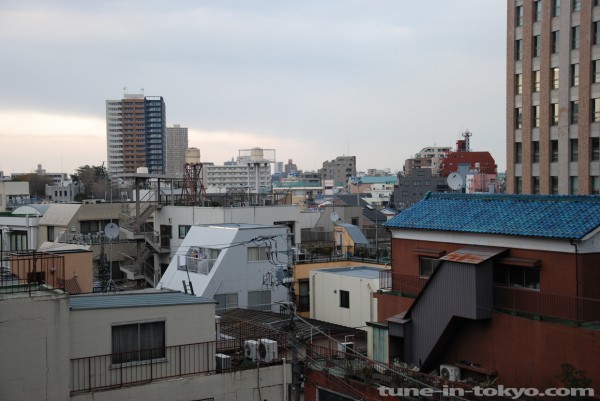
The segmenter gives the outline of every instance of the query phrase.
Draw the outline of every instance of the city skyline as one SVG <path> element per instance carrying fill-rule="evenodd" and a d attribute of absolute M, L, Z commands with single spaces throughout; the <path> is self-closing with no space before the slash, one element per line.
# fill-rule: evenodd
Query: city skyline
<path fill-rule="evenodd" d="M 453 146 L 464 130 L 473 132 L 472 149 L 491 151 L 501 172 L 506 169 L 506 6 L 504 1 L 484 2 L 469 0 L 457 2 L 408 3 L 387 1 L 320 4 L 316 2 L 289 5 L 271 1 L 248 5 L 241 2 L 202 2 L 149 3 L 141 10 L 132 3 L 108 2 L 94 5 L 64 1 L 53 3 L 7 1 L 0 6 L 0 48 L 5 56 L 2 71 L 6 78 L 0 100 L 0 168 L 5 174 L 33 171 L 40 162 L 46 170 L 72 172 L 81 165 L 100 165 L 107 160 L 105 100 L 120 98 L 125 92 L 165 97 L 167 125 L 189 126 L 189 146 L 200 148 L 202 161 L 220 164 L 237 156 L 239 150 L 256 147 L 277 149 L 277 161 L 295 160 L 301 170 L 319 170 L 323 162 L 345 155 L 356 156 L 359 172 L 371 168 L 401 170 L 404 160 L 428 145 Z"/>

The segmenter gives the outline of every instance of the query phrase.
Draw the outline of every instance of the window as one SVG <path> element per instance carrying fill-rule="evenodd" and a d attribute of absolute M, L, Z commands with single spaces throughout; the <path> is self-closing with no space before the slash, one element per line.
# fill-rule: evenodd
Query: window
<path fill-rule="evenodd" d="M 596 137 L 592 137 L 590 141 L 591 147 L 591 159 L 592 161 L 596 161 L 600 160 L 600 138 Z"/>
<path fill-rule="evenodd" d="M 551 89 L 558 89 L 559 85 L 559 69 L 558 67 L 554 67 L 553 69 L 552 67 L 552 85 Z"/>
<path fill-rule="evenodd" d="M 597 21 L 593 22 L 593 30 L 592 34 L 593 36 L 592 41 L 593 45 L 597 45 L 600 44 L 600 21 Z"/>
<path fill-rule="evenodd" d="M 521 60 L 522 56 L 522 39 L 521 41 L 520 39 L 515 41 L 515 60 Z"/>
<path fill-rule="evenodd" d="M 350 305 L 349 300 L 349 292 L 344 290 L 339 290 L 340 298 L 340 307 L 347 308 L 349 308 Z"/>
<path fill-rule="evenodd" d="M 517 176 L 516 178 L 515 176 L 515 194 L 522 194 L 522 185 L 523 187 L 522 181 L 522 177 Z"/>
<path fill-rule="evenodd" d="M 263 291 L 248 291 L 248 309 L 255 310 L 271 311 L 271 290 L 265 290 Z"/>
<path fill-rule="evenodd" d="M 591 194 L 595 195 L 599 195 L 600 193 L 600 177 L 596 176 L 595 177 L 591 177 Z"/>
<path fill-rule="evenodd" d="M 257 261 L 265 261 L 269 260 L 269 255 L 268 248 L 266 247 L 261 247 L 255 246 L 257 247 L 248 247 L 247 250 L 247 260 L 252 262 Z"/>
<path fill-rule="evenodd" d="M 523 108 L 519 107 L 515 109 L 515 129 L 521 129 L 522 127 L 522 109 Z"/>
<path fill-rule="evenodd" d="M 112 327 L 112 363 L 115 364 L 135 362 L 148 361 L 156 359 L 165 358 L 165 321 L 158 322 L 140 323 L 122 325 L 117 325 Z"/>
<path fill-rule="evenodd" d="M 534 163 L 538 163 L 540 158 L 540 145 L 539 141 L 533 141 L 532 144 L 532 162 Z"/>
<path fill-rule="evenodd" d="M 515 163 L 522 163 L 522 143 L 518 142 L 516 142 L 515 145 Z"/>
<path fill-rule="evenodd" d="M 532 106 L 532 127 L 534 128 L 538 128 L 540 125 L 540 107 L 539 105 L 536 105 Z"/>
<path fill-rule="evenodd" d="M 575 26 L 571 28 L 571 49 L 576 50 L 574 49 L 579 49 L 580 43 L 580 28 L 579 26 Z"/>
<path fill-rule="evenodd" d="M 421 256 L 419 259 L 419 275 L 425 277 L 429 277 L 437 267 L 441 264 L 441 260 L 434 258 L 425 257 Z"/>
<path fill-rule="evenodd" d="M 533 176 L 535 177 L 532 177 L 532 193 L 535 194 L 539 194 L 540 192 L 540 179 L 541 178 Z"/>
<path fill-rule="evenodd" d="M 520 95 L 518 94 L 522 94 L 522 86 L 523 78 L 522 74 L 516 74 L 515 77 L 515 94 Z"/>
<path fill-rule="evenodd" d="M 533 4 L 533 20 L 534 22 L 538 22 L 541 21 L 542 11 L 541 5 L 541 1 L 540 0 L 536 0 Z"/>
<path fill-rule="evenodd" d="M 573 0 L 572 5 L 572 11 L 575 12 L 579 12 L 580 10 L 581 4 L 580 0 Z"/>
<path fill-rule="evenodd" d="M 592 122 L 600 122 L 600 98 L 594 98 L 596 99 L 591 99 L 592 107 L 591 106 L 592 112 L 592 119 L 591 117 Z"/>
<path fill-rule="evenodd" d="M 52 226 L 47 226 L 47 240 L 51 242 L 55 241 L 54 240 L 55 231 L 54 228 L 56 227 Z"/>
<path fill-rule="evenodd" d="M 554 176 L 552 176 L 551 179 L 551 193 L 554 194 L 558 194 L 558 177 Z"/>
<path fill-rule="evenodd" d="M 551 162 L 557 162 L 558 160 L 558 140 L 551 140 L 550 143 L 550 148 L 551 156 L 550 158 Z"/>
<path fill-rule="evenodd" d="M 517 6 L 515 12 L 515 22 L 516 26 L 522 26 L 523 24 L 523 6 Z"/>
<path fill-rule="evenodd" d="M 540 71 L 533 71 L 532 88 L 534 93 L 535 92 L 539 92 L 540 90 Z"/>
<path fill-rule="evenodd" d="M 540 35 L 535 35 L 533 38 L 533 57 L 539 57 L 541 52 L 541 40 Z"/>
<path fill-rule="evenodd" d="M 10 251 L 21 251 L 28 250 L 28 244 L 27 231 L 10 231 Z"/>
<path fill-rule="evenodd" d="M 179 225 L 178 228 L 179 233 L 178 237 L 181 239 L 185 238 L 191 227 L 190 225 Z"/>
<path fill-rule="evenodd" d="M 571 80 L 571 86 L 575 87 L 578 86 L 579 86 L 579 64 L 571 64 L 571 72 L 570 76 Z"/>
<path fill-rule="evenodd" d="M 552 15 L 553 17 L 557 17 L 560 16 L 560 0 L 552 0 Z"/>
<path fill-rule="evenodd" d="M 570 194 L 574 195 L 577 194 L 578 194 L 578 177 L 576 176 L 571 176 L 570 179 Z"/>
<path fill-rule="evenodd" d="M 551 119 L 551 125 L 554 126 L 558 125 L 559 119 L 559 108 L 557 103 L 554 103 L 550 105 Z"/>
<path fill-rule="evenodd" d="M 569 143 L 570 149 L 570 155 L 569 157 L 570 161 L 578 161 L 578 139 L 570 139 Z"/>
<path fill-rule="evenodd" d="M 502 265 L 494 266 L 494 283 L 500 285 L 536 290 L 540 289 L 540 268 L 533 268 L 517 266 Z"/>
<path fill-rule="evenodd" d="M 599 83 L 600 81 L 600 60 L 593 60 L 592 63 L 592 82 L 595 83 Z"/>
<path fill-rule="evenodd" d="M 214 312 L 221 313 L 228 310 L 238 308 L 238 293 L 228 293 L 226 294 L 219 294 L 214 296 L 214 300 L 218 303 L 217 304 Z"/>
<path fill-rule="evenodd" d="M 551 36 L 551 50 L 552 54 L 555 54 L 559 52 L 560 30 L 556 30 L 558 31 L 552 31 Z"/>
<path fill-rule="evenodd" d="M 570 123 L 573 124 L 577 124 L 578 122 L 578 101 L 576 100 L 570 102 Z"/>

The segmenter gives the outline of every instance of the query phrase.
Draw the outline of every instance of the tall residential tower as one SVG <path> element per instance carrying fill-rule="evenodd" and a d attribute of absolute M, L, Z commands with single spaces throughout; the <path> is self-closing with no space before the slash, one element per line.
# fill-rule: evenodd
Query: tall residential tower
<path fill-rule="evenodd" d="M 107 166 L 110 173 L 135 173 L 138 167 L 147 167 L 150 173 L 161 174 L 165 172 L 165 144 L 166 122 L 165 104 L 163 98 L 159 96 L 148 97 L 141 94 L 125 94 L 122 100 L 106 100 L 107 142 L 107 153 L 108 161 Z"/>
<path fill-rule="evenodd" d="M 188 127 L 182 127 L 178 124 L 174 124 L 173 127 L 167 127 L 166 132 L 166 174 L 182 177 L 185 170 L 185 154 L 188 147 Z"/>
<path fill-rule="evenodd" d="M 600 0 L 508 0 L 507 66 L 507 189 L 508 193 L 600 194 L 600 11 Z"/>

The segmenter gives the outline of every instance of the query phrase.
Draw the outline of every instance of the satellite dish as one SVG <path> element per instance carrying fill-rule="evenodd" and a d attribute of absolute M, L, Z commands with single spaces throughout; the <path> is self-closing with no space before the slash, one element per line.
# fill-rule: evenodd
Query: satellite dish
<path fill-rule="evenodd" d="M 447 178 L 447 183 L 449 187 L 453 190 L 458 190 L 462 189 L 463 185 L 463 180 L 462 176 L 458 173 L 456 172 L 452 172 Z"/>
<path fill-rule="evenodd" d="M 104 233 L 105 237 L 109 238 L 110 239 L 114 239 L 118 237 L 120 231 L 118 225 L 114 223 L 110 223 L 105 226 Z"/>
<path fill-rule="evenodd" d="M 335 212 L 332 212 L 329 217 L 331 221 L 335 223 L 336 222 L 340 219 L 339 215 Z"/>

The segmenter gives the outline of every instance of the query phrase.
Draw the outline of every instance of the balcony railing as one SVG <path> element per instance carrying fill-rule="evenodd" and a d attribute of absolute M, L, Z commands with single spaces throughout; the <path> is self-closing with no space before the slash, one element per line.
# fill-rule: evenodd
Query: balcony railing
<path fill-rule="evenodd" d="M 577 322 L 585 322 L 600 321 L 600 299 L 595 299 L 552 294 L 526 289 L 501 286 L 494 286 L 494 309 L 509 311 L 541 317 L 566 320 Z M 419 294 L 427 281 L 426 277 L 415 276 L 396 273 L 391 271 L 383 271 L 379 273 L 380 289 L 396 291 L 406 295 L 415 296 Z"/>
<path fill-rule="evenodd" d="M 5 293 L 28 292 L 40 290 L 58 289 L 65 290 L 64 256 L 56 255 L 48 253 L 33 251 L 5 251 L 0 253 L 0 259 L 2 267 L 0 274 L 0 292 Z"/>

